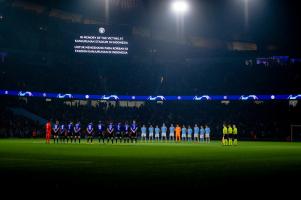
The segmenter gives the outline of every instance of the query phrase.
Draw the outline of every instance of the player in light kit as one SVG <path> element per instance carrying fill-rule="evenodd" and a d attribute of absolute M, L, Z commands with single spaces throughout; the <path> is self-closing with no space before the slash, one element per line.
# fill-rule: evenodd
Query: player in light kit
<path fill-rule="evenodd" d="M 147 138 L 146 133 L 146 131 L 147 133 L 146 128 L 144 124 L 143 125 L 141 128 L 141 142 L 143 139 L 145 143 L 146 141 L 146 136 Z"/>
<path fill-rule="evenodd" d="M 228 142 L 227 137 L 228 130 L 225 124 L 223 124 L 223 131 L 222 144 L 226 146 L 227 146 Z"/>
<path fill-rule="evenodd" d="M 156 125 L 155 132 L 155 141 L 158 142 L 159 142 L 160 138 L 160 127 L 159 129 L 158 125 Z"/>
<path fill-rule="evenodd" d="M 229 123 L 228 128 L 228 145 L 231 146 L 232 146 L 232 142 L 233 144 L 232 139 L 233 130 L 231 125 Z"/>
<path fill-rule="evenodd" d="M 176 135 L 176 142 L 180 142 L 181 140 L 181 127 L 177 124 L 175 129 Z"/>
<path fill-rule="evenodd" d="M 129 137 L 130 127 L 127 121 L 124 126 L 123 133 L 123 135 L 124 143 L 127 143 L 125 142 L 129 143 Z"/>
<path fill-rule="evenodd" d="M 174 137 L 175 127 L 173 125 L 172 123 L 169 129 L 169 141 L 173 141 L 174 143 L 175 135 Z"/>
<path fill-rule="evenodd" d="M 98 132 L 98 139 L 100 144 L 101 138 L 104 144 L 105 143 L 104 139 L 105 141 L 105 135 L 104 126 L 100 120 L 97 126 Z"/>
<path fill-rule="evenodd" d="M 187 133 L 188 131 L 188 142 L 191 143 L 192 141 L 192 133 L 193 131 L 190 125 L 188 127 Z"/>
<path fill-rule="evenodd" d="M 122 142 L 122 127 L 121 123 L 118 123 L 116 127 L 116 131 L 115 134 L 116 132 L 115 138 L 116 144 L 118 142 L 118 138 L 120 143 Z"/>
<path fill-rule="evenodd" d="M 70 121 L 67 127 L 67 144 L 70 138 L 71 142 L 72 144 L 73 136 L 73 123 L 74 122 Z"/>
<path fill-rule="evenodd" d="M 186 129 L 185 125 L 183 125 L 182 130 L 182 141 L 186 141 L 187 137 L 186 139 L 186 133 L 187 129 Z"/>
<path fill-rule="evenodd" d="M 74 129 L 74 142 L 76 143 L 77 138 L 80 144 L 81 136 L 81 131 L 80 122 L 79 121 L 75 124 Z"/>
<path fill-rule="evenodd" d="M 238 141 L 236 140 L 238 140 L 237 136 L 238 132 L 236 125 L 233 125 L 233 133 L 234 145 L 238 145 Z"/>
<path fill-rule="evenodd" d="M 130 129 L 131 133 L 131 142 L 134 143 L 132 142 L 136 143 L 137 141 L 137 133 L 138 127 L 135 121 L 135 119 L 132 124 Z"/>
<path fill-rule="evenodd" d="M 200 131 L 200 142 L 204 142 L 205 130 L 203 126 L 201 126 Z"/>
<path fill-rule="evenodd" d="M 161 128 L 161 139 L 163 142 L 163 139 L 166 143 L 167 139 L 167 128 L 165 124 L 164 122 Z"/>
<path fill-rule="evenodd" d="M 107 139 L 107 144 L 111 138 L 112 145 L 113 144 L 114 138 L 114 127 L 112 121 L 107 128 L 107 134 L 108 132 Z"/>
<path fill-rule="evenodd" d="M 90 122 L 87 127 L 86 130 L 88 135 L 86 136 L 88 136 L 87 139 L 87 143 L 92 144 L 93 142 L 93 130 L 94 132 L 93 124 L 94 123 Z"/>
<path fill-rule="evenodd" d="M 197 124 L 195 124 L 194 129 L 194 142 L 199 142 L 199 126 L 198 128 Z"/>
<path fill-rule="evenodd" d="M 66 133 L 66 128 L 64 123 L 63 123 L 60 125 L 59 136 L 61 143 L 65 143 Z"/>
<path fill-rule="evenodd" d="M 59 141 L 58 136 L 60 127 L 59 122 L 57 119 L 56 122 L 53 128 L 53 135 L 54 143 L 57 142 L 58 144 L 58 139 Z"/>
<path fill-rule="evenodd" d="M 205 137 L 206 143 L 210 143 L 210 133 L 211 131 L 208 125 L 206 125 L 205 128 Z"/>
<path fill-rule="evenodd" d="M 149 129 L 148 127 L 149 135 L 149 141 L 152 141 L 153 143 L 154 137 L 154 129 L 152 125 L 150 125 Z"/>

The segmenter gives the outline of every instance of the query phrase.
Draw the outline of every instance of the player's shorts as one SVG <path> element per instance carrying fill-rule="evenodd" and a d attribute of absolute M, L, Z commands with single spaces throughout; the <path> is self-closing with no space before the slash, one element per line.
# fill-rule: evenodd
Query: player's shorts
<path fill-rule="evenodd" d="M 58 136 L 58 132 L 53 132 L 53 136 Z"/>
<path fill-rule="evenodd" d="M 129 137 L 129 133 L 127 132 L 123 132 L 122 136 L 123 134 L 123 137 L 127 138 L 125 137 Z"/>
<path fill-rule="evenodd" d="M 182 138 L 186 138 L 186 134 L 182 134 Z"/>
<path fill-rule="evenodd" d="M 162 137 L 166 137 L 166 133 L 162 133 L 161 137 L 162 135 Z"/>
<path fill-rule="evenodd" d="M 67 136 L 73 136 L 73 132 L 67 132 Z"/>
<path fill-rule="evenodd" d="M 201 134 L 200 137 L 202 139 L 204 139 L 204 134 Z"/>
<path fill-rule="evenodd" d="M 174 134 L 170 134 L 169 137 L 174 137 Z"/>
<path fill-rule="evenodd" d="M 205 137 L 208 138 L 210 137 L 210 134 L 205 134 Z"/>
<path fill-rule="evenodd" d="M 142 133 L 141 136 L 142 137 L 146 137 L 146 133 Z"/>
<path fill-rule="evenodd" d="M 233 134 L 233 139 L 237 139 L 237 134 Z"/>
<path fill-rule="evenodd" d="M 115 137 L 121 138 L 119 137 L 121 137 L 121 133 L 120 132 L 116 132 Z"/>
<path fill-rule="evenodd" d="M 159 134 L 155 134 L 155 138 L 159 138 L 161 136 Z"/>
<path fill-rule="evenodd" d="M 81 136 L 80 132 L 78 132 L 76 133 L 75 131 L 74 136 L 79 137 Z"/>
<path fill-rule="evenodd" d="M 233 134 L 228 134 L 228 139 L 229 139 L 233 138 Z"/>
<path fill-rule="evenodd" d="M 132 137 L 137 137 L 137 133 L 133 133 L 132 131 L 131 136 Z"/>
<path fill-rule="evenodd" d="M 194 134 L 194 138 L 198 138 L 198 134 Z"/>
<path fill-rule="evenodd" d="M 224 135 L 224 139 L 228 139 L 228 134 L 224 134 L 223 137 Z"/>
<path fill-rule="evenodd" d="M 188 134 L 188 138 L 192 138 L 192 135 L 190 134 Z"/>
<path fill-rule="evenodd" d="M 149 133 L 149 137 L 154 137 L 154 134 L 153 133 Z"/>

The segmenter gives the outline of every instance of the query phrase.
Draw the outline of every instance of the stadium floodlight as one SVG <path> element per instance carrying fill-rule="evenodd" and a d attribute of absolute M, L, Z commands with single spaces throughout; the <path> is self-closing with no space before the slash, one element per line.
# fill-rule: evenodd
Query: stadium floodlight
<path fill-rule="evenodd" d="M 174 12 L 179 14 L 183 14 L 187 12 L 189 9 L 189 3 L 188 5 L 187 1 L 181 0 L 177 1 L 172 2 L 172 3 L 171 7 Z"/>

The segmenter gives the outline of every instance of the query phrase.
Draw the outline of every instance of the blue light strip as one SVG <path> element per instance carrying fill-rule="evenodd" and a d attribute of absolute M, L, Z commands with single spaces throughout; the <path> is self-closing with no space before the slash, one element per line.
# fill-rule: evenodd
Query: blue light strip
<path fill-rule="evenodd" d="M 213 95 L 188 96 L 128 96 L 106 95 L 102 95 L 80 94 L 52 93 L 40 92 L 24 91 L 4 90 L 0 90 L 0 96 L 9 96 L 30 97 L 34 97 L 55 99 L 55 98 L 59 99 L 63 99 L 92 100 L 103 100 L 118 101 L 116 100 L 125 101 L 207 101 L 214 100 L 212 101 L 231 100 L 238 100 L 242 101 L 255 100 L 263 101 L 272 100 L 301 100 L 301 94 L 272 95 Z"/>

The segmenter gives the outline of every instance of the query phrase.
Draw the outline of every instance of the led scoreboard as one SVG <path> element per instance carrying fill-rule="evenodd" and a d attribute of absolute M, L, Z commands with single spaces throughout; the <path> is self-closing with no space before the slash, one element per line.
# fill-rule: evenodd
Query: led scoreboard
<path fill-rule="evenodd" d="M 128 39 L 130 34 L 129 28 L 120 26 L 94 26 L 86 25 L 77 29 L 76 34 L 74 40 L 73 47 L 74 53 L 79 54 L 107 55 L 129 55 L 129 43 Z"/>

